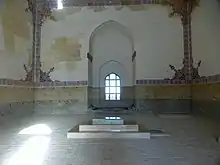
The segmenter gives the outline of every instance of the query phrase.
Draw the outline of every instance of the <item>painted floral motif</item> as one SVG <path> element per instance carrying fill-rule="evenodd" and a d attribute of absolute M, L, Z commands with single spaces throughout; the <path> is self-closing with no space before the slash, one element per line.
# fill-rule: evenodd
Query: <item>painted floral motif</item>
<path fill-rule="evenodd" d="M 40 70 L 40 82 L 53 82 L 53 81 L 50 77 L 50 73 L 54 71 L 54 67 L 53 67 L 47 72 L 42 71 L 44 70 Z M 24 69 L 26 72 L 26 77 L 24 81 L 27 81 L 32 82 L 33 78 L 33 68 L 32 66 L 30 70 L 28 70 L 26 65 L 24 63 Z"/>
<path fill-rule="evenodd" d="M 40 19 L 40 25 L 42 25 L 47 19 L 54 20 L 55 22 L 55 18 L 52 15 L 52 5 L 49 0 L 45 0 L 43 1 L 39 4 L 38 5 L 37 3 L 38 7 L 34 5 L 37 5 L 35 4 L 35 0 L 27 0 L 28 7 L 24 10 L 27 12 L 32 12 L 30 13 L 35 14 L 36 10 L 38 10 L 37 13 L 39 13 Z"/>

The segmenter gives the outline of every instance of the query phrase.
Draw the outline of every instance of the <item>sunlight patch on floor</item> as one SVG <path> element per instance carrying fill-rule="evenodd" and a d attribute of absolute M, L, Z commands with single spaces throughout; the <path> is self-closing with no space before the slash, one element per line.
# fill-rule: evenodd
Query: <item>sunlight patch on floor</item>
<path fill-rule="evenodd" d="M 45 124 L 38 124 L 31 126 L 27 128 L 25 128 L 18 133 L 18 134 L 29 135 L 50 135 L 52 132 L 51 128 L 47 125 Z"/>
<path fill-rule="evenodd" d="M 35 136 L 30 138 L 24 143 L 24 144 L 12 157 L 9 161 L 4 164 L 6 165 L 42 165 L 47 150 L 49 145 L 50 139 L 49 137 L 41 136 Z"/>

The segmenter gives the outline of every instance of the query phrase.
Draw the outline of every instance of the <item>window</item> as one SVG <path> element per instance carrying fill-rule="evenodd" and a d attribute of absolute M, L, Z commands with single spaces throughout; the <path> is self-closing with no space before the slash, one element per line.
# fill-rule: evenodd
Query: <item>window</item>
<path fill-rule="evenodd" d="M 112 73 L 110 74 L 107 76 L 106 75 L 105 82 L 105 100 L 120 100 L 120 99 L 121 87 L 120 89 L 121 84 L 119 76 L 115 75 L 117 74 Z"/>
<path fill-rule="evenodd" d="M 63 9 L 63 0 L 57 0 L 57 8 L 58 10 Z"/>

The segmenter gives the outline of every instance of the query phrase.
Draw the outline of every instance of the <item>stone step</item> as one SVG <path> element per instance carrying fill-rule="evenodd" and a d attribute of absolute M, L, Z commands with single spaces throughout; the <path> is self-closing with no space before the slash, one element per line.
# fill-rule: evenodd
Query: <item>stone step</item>
<path fill-rule="evenodd" d="M 92 124 L 95 125 L 123 125 L 124 124 L 124 120 L 122 119 L 114 119 L 108 118 L 110 119 L 92 119 Z"/>
<path fill-rule="evenodd" d="M 146 133 L 132 132 L 118 132 L 120 133 L 114 132 L 68 132 L 67 134 L 67 138 L 70 139 L 149 139 L 151 138 L 151 134 L 147 132 Z"/>
<path fill-rule="evenodd" d="M 139 126 L 137 125 L 79 125 L 79 132 L 138 132 L 139 130 Z"/>

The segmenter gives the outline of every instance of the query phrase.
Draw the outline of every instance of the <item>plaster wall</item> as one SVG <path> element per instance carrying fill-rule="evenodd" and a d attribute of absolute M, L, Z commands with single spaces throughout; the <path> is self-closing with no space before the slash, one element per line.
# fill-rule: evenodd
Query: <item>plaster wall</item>
<path fill-rule="evenodd" d="M 169 64 L 175 65 L 179 69 L 182 65 L 181 60 L 183 56 L 182 35 L 182 30 L 179 18 L 170 19 L 168 16 L 167 8 L 160 5 L 144 5 L 136 9 L 128 7 L 119 10 L 117 6 L 110 6 L 99 10 L 89 7 L 74 8 L 72 7 L 67 8 L 58 11 L 54 11 L 54 15 L 57 21 L 47 21 L 42 28 L 42 50 L 41 50 L 43 66 L 45 70 L 49 69 L 50 67 L 55 66 L 55 70 L 52 76 L 53 79 L 62 80 L 88 80 L 88 71 L 87 52 L 90 52 L 90 37 L 95 29 L 107 21 L 111 20 L 119 23 L 127 29 L 132 37 L 132 41 L 134 44 L 134 49 L 137 53 L 135 74 L 137 79 L 158 79 L 172 77 L 174 73 L 169 69 Z M 108 58 L 110 51 L 101 51 L 102 57 L 100 57 L 100 65 L 104 62 L 102 59 Z M 122 45 L 121 51 L 123 48 L 125 52 L 119 54 L 124 54 L 128 55 L 122 60 L 127 63 L 127 59 L 131 61 L 128 56 L 131 58 L 132 54 L 127 52 L 128 48 L 124 49 Z M 124 45 L 127 41 L 125 40 L 119 44 Z M 115 38 L 115 43 L 111 44 L 118 44 L 117 38 Z M 110 49 L 109 44 L 106 44 L 108 49 Z M 102 48 L 104 43 L 99 47 Z"/>

